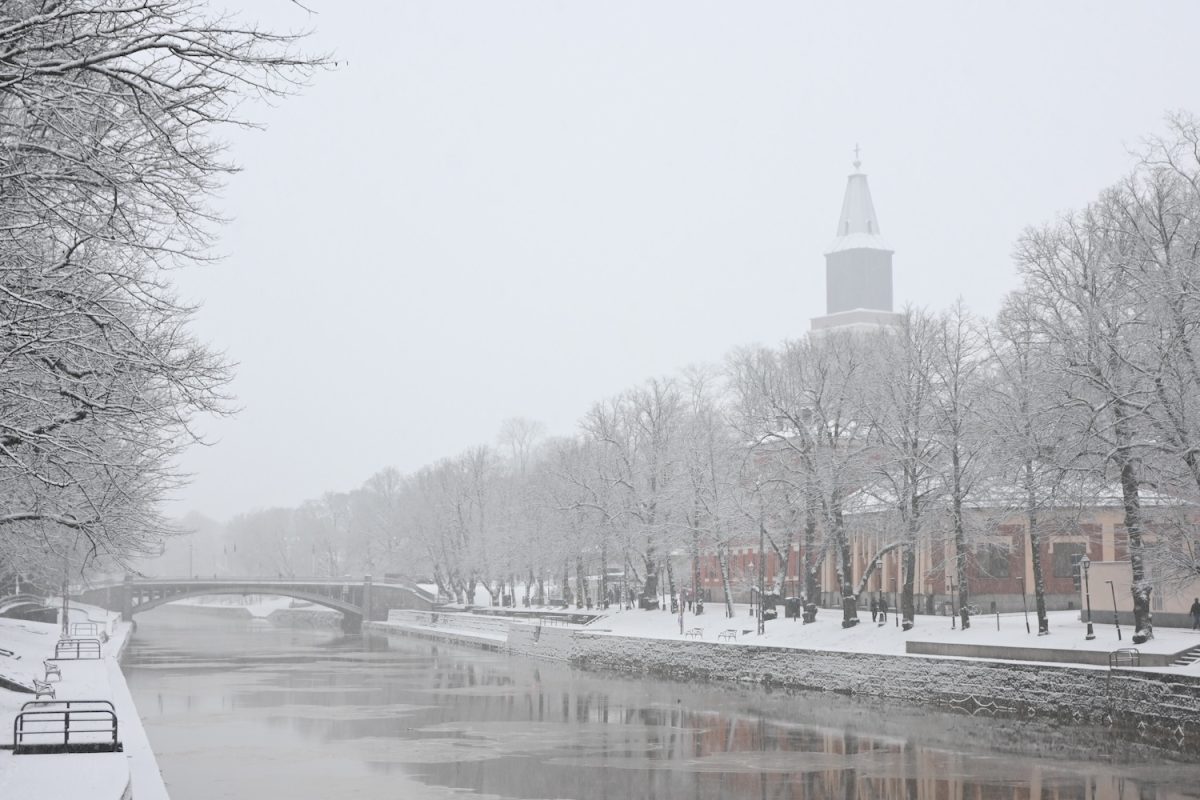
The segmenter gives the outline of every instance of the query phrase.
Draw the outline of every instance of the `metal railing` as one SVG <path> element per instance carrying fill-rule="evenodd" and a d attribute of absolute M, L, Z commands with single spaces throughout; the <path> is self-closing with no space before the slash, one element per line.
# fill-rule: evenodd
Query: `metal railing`
<path fill-rule="evenodd" d="M 119 725 L 114 706 L 110 701 L 103 700 L 39 701 L 26 702 L 14 718 L 12 746 L 14 755 L 56 753 L 95 752 L 121 752 L 123 747 L 119 739 Z"/>
<path fill-rule="evenodd" d="M 1135 648 L 1122 648 L 1109 653 L 1109 665 L 1110 669 L 1122 667 L 1140 667 L 1140 651 Z"/>
<path fill-rule="evenodd" d="M 70 633 L 73 638 L 88 637 L 97 637 L 100 631 L 97 623 L 92 621 L 82 622 L 72 623 L 70 627 Z"/>
<path fill-rule="evenodd" d="M 54 660 L 74 660 L 101 659 L 101 643 L 99 639 L 91 638 L 71 638 L 60 640 L 56 643 Z"/>

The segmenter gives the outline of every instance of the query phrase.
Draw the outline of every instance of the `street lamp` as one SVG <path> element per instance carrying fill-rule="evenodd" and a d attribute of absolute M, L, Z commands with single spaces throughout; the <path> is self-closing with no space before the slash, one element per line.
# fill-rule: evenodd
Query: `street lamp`
<path fill-rule="evenodd" d="M 1090 641 L 1095 639 L 1090 604 L 1090 590 L 1089 577 L 1090 559 L 1086 553 L 1080 558 L 1079 565 L 1083 572 L 1085 589 L 1085 594 L 1087 614 L 1087 627 L 1085 639 Z"/>
<path fill-rule="evenodd" d="M 1110 590 L 1112 594 L 1113 603 L 1114 623 L 1119 641 L 1122 640 L 1122 636 L 1120 627 L 1114 583 L 1111 579 L 1105 582 L 1110 586 Z"/>

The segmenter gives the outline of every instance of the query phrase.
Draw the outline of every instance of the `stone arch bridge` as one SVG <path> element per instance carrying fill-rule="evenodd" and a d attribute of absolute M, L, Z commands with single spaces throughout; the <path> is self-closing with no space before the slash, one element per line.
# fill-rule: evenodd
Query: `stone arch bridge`
<path fill-rule="evenodd" d="M 125 620 L 132 620 L 134 615 L 177 600 L 207 595 L 243 595 L 259 594 L 283 596 L 305 601 L 339 611 L 343 616 L 343 628 L 348 631 L 360 631 L 363 620 L 385 620 L 389 609 L 433 610 L 434 596 L 412 583 L 389 580 L 378 584 L 368 575 L 360 581 L 347 578 L 138 578 L 127 575 L 123 581 L 91 588 L 75 595 L 79 601 L 120 612 Z"/>

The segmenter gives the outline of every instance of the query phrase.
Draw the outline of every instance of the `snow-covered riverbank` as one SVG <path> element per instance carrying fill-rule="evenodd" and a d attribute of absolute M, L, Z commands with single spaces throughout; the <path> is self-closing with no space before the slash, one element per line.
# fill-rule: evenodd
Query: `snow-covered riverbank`
<path fill-rule="evenodd" d="M 586 626 L 551 624 L 476 615 L 393 612 L 388 623 L 369 623 L 367 629 L 455 641 L 541 658 L 567 661 L 578 666 L 679 678 L 736 681 L 888 698 L 918 705 L 934 705 L 976 713 L 1035 715 L 1086 720 L 1176 742 L 1200 739 L 1200 666 L 1108 669 L 1088 664 L 916 655 L 907 652 L 908 642 L 1009 643 L 1014 647 L 1088 653 L 1114 650 L 1128 641 L 1116 639 L 1115 628 L 1100 628 L 1095 640 L 1085 640 L 1085 626 L 1072 611 L 1053 615 L 1050 637 L 1025 633 L 1023 615 L 1002 616 L 997 634 L 995 618 L 980 617 L 969 631 L 951 630 L 947 617 L 921 617 L 913 631 L 905 632 L 892 622 L 842 629 L 837 615 L 827 614 L 811 626 L 783 619 L 768 623 L 766 635 L 756 636 L 753 619 L 743 607 L 735 617 L 686 615 L 681 634 L 678 616 L 652 611 L 614 611 Z M 1159 654 L 1176 653 L 1200 643 L 1200 633 L 1164 628 L 1144 651 Z"/>
<path fill-rule="evenodd" d="M 0 797 L 7 799 L 87 798 L 91 800 L 168 800 L 168 795 L 154 755 L 118 662 L 132 632 L 132 625 L 120 621 L 118 615 L 94 607 L 71 604 L 72 622 L 96 622 L 97 633 L 104 633 L 100 660 L 58 660 L 62 677 L 52 680 L 56 700 L 107 700 L 113 703 L 119 723 L 119 736 L 125 750 L 117 753 L 81 753 L 14 756 L 11 749 L 0 750 Z M 0 648 L 12 655 L 0 655 L 0 677 L 17 684 L 32 687 L 33 680 L 45 677 L 43 659 L 53 658 L 61 627 L 55 624 L 0 618 Z M 0 742 L 11 746 L 14 717 L 34 695 L 0 688 Z"/>

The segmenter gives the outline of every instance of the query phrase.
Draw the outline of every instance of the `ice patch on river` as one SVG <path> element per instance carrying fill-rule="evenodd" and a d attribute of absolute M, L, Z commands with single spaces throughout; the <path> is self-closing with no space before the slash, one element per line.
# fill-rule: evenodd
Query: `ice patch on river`
<path fill-rule="evenodd" d="M 290 704 L 275 711 L 273 716 L 328 721 L 387 719 L 408 716 L 437 707 L 427 706 L 403 704 L 340 706 Z"/>

